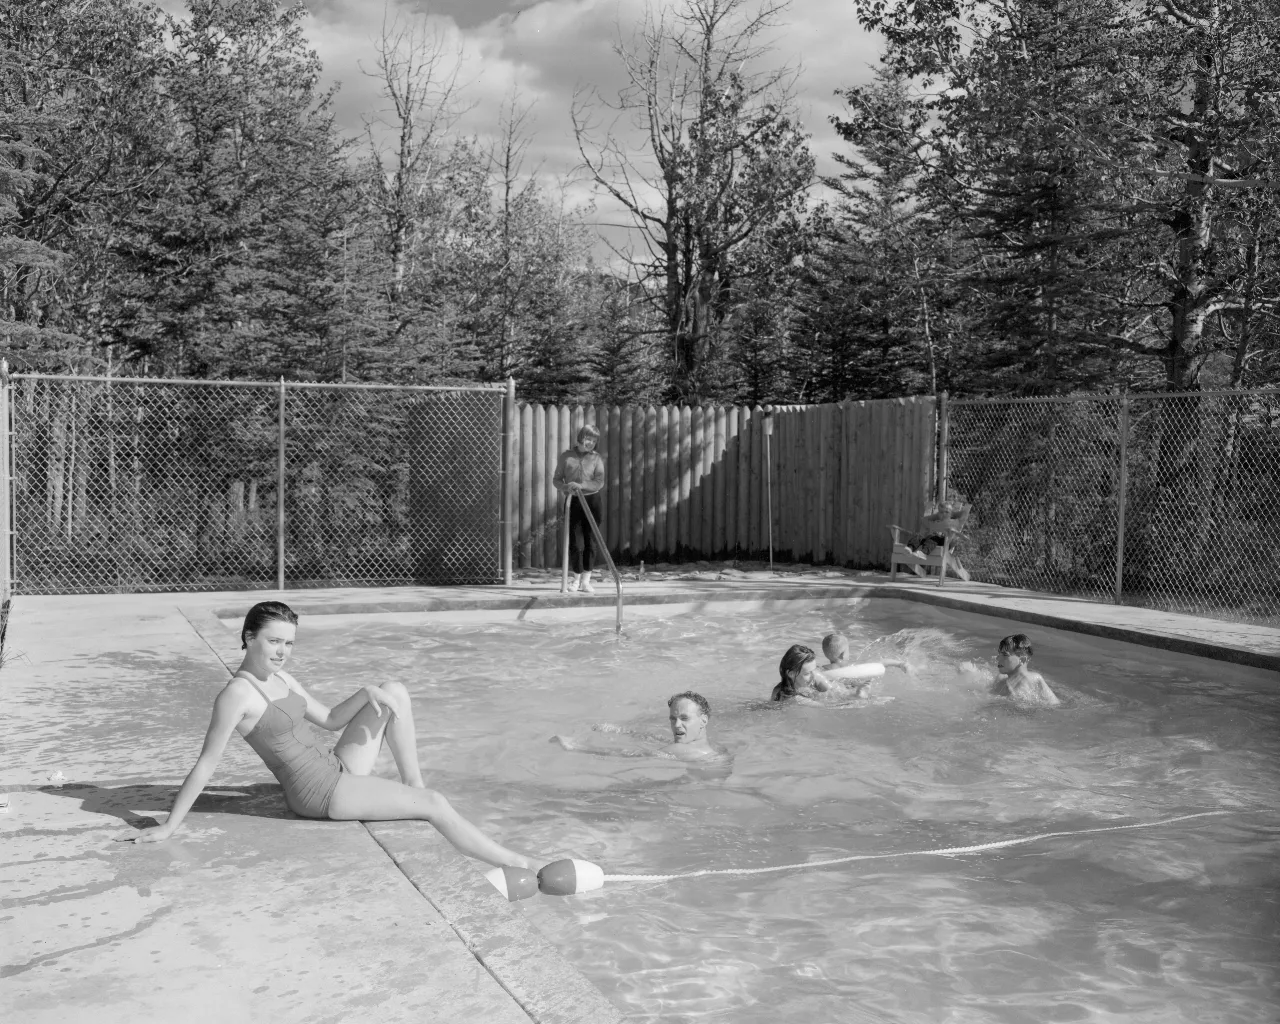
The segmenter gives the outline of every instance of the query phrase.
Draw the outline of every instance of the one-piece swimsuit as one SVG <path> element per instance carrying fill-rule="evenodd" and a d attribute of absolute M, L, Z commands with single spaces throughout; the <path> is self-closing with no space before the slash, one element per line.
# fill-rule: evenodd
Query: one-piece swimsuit
<path fill-rule="evenodd" d="M 306 704 L 302 695 L 291 689 L 284 697 L 272 701 L 254 680 L 241 676 L 251 682 L 267 702 L 267 707 L 253 728 L 244 737 L 281 784 L 288 807 L 298 816 L 310 818 L 327 818 L 332 794 L 345 767 L 333 751 L 326 751 L 299 736 L 298 729 L 303 724 Z"/>

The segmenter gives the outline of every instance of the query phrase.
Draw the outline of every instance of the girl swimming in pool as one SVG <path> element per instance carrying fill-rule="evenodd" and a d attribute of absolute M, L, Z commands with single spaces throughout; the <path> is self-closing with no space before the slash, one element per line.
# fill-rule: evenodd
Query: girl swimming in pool
<path fill-rule="evenodd" d="M 461 852 L 491 864 L 537 870 L 539 862 L 502 847 L 459 814 L 440 793 L 426 788 L 419 768 L 409 694 L 398 681 L 363 687 L 331 709 L 322 704 L 282 669 L 292 653 L 298 616 L 281 602 L 261 602 L 249 610 L 242 629 L 243 662 L 216 698 L 201 753 L 181 786 L 165 824 L 134 836 L 136 842 L 160 842 L 175 834 L 198 795 L 208 783 L 233 730 L 241 734 L 280 782 L 289 808 L 301 817 L 336 820 L 427 820 Z M 304 718 L 323 729 L 343 731 L 333 751 L 323 751 L 298 732 Z M 403 783 L 370 775 L 385 734 Z"/>

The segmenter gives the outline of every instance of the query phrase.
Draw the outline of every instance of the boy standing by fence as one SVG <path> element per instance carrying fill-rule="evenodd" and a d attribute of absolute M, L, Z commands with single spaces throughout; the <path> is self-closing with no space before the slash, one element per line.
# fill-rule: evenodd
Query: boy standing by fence
<path fill-rule="evenodd" d="M 605 482 L 605 461 L 595 449 L 600 433 L 594 426 L 588 424 L 579 429 L 575 447 L 560 454 L 552 482 L 557 491 L 571 494 L 568 517 L 570 577 L 567 589 L 594 593 L 590 578 L 594 562 L 594 537 L 583 506 L 584 502 L 599 525 L 602 517 L 598 494 Z"/>

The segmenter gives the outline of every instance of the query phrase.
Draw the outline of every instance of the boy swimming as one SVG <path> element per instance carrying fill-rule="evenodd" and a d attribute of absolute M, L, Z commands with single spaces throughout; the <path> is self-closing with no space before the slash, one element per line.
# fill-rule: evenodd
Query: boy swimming
<path fill-rule="evenodd" d="M 1030 670 L 1029 663 L 1034 651 L 1026 634 L 1015 634 L 1003 638 L 999 644 L 997 660 L 997 675 L 990 687 L 990 693 L 1007 697 L 1019 702 L 1055 707 L 1061 703 L 1046 682 L 1041 674 Z"/>

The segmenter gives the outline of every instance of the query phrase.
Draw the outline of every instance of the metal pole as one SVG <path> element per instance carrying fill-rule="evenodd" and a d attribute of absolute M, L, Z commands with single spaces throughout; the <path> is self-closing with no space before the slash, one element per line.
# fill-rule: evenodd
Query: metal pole
<path fill-rule="evenodd" d="M 773 523 L 771 493 L 771 473 L 770 440 L 773 428 L 772 411 L 767 411 L 764 416 L 763 423 L 763 430 L 765 450 L 766 491 L 768 538 L 769 568 L 773 572 Z"/>
<path fill-rule="evenodd" d="M 623 590 L 620 574 L 616 568 L 595 518 L 586 502 L 582 500 L 581 505 L 615 583 L 617 591 L 616 604 L 616 621 L 615 630 L 616 634 L 621 634 L 623 623 L 623 603 L 624 599 Z M 643 561 L 640 568 L 643 573 Z"/>
<path fill-rule="evenodd" d="M 569 525 L 570 503 L 572 499 L 572 492 L 567 491 L 562 505 L 561 528 L 561 558 L 562 572 L 560 593 L 568 593 L 569 553 Z"/>
<path fill-rule="evenodd" d="M 1127 496 L 1127 455 L 1129 424 L 1129 398 L 1127 394 L 1121 396 L 1118 415 L 1119 463 L 1117 505 L 1117 539 L 1114 599 L 1116 604 L 1120 604 L 1122 599 L 1126 528 L 1125 524 Z"/>
<path fill-rule="evenodd" d="M 7 604 L 11 597 L 12 581 L 12 543 L 13 539 L 11 497 L 11 450 L 12 442 L 11 419 L 11 387 L 7 360 L 0 360 L 0 604 Z"/>
<path fill-rule="evenodd" d="M 509 376 L 503 406 L 502 443 L 501 498 L 502 507 L 501 514 L 500 556 L 504 584 L 511 587 L 513 580 L 513 547 L 512 540 L 514 488 L 513 483 L 515 400 L 515 380 Z"/>
<path fill-rule="evenodd" d="M 947 499 L 949 441 L 949 424 L 948 393 L 944 391 L 938 396 L 937 413 L 939 423 L 938 431 L 937 486 L 936 501 L 940 508 Z"/>
<path fill-rule="evenodd" d="M 285 590 L 285 499 L 286 477 L 286 438 L 285 415 L 286 390 L 283 375 L 279 381 L 278 404 L 278 468 L 277 491 L 277 589 L 281 591 Z"/>

